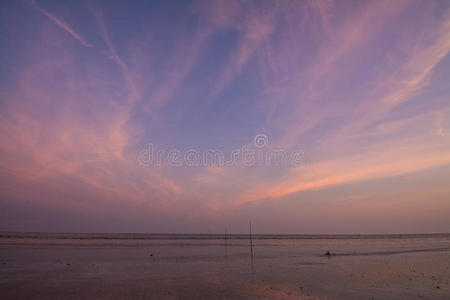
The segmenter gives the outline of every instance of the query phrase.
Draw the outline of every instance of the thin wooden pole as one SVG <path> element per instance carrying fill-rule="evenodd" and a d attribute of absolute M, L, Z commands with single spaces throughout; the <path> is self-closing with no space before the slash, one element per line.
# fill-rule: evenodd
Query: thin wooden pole
<path fill-rule="evenodd" d="M 252 232 L 251 221 L 249 222 L 250 238 L 250 243 L 251 255 L 253 258 L 253 249 L 252 236 Z"/>
<path fill-rule="evenodd" d="M 227 228 L 225 228 L 225 247 L 227 247 Z"/>

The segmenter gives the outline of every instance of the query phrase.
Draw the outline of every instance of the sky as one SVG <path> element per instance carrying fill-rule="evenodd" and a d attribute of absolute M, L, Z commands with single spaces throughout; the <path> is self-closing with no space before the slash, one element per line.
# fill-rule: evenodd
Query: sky
<path fill-rule="evenodd" d="M 254 233 L 336 234 L 341 233 L 450 233 L 450 1 L 216 1 L 29 1 L 0 1 L 0 231 L 190 233 L 246 233 L 251 220 Z"/>

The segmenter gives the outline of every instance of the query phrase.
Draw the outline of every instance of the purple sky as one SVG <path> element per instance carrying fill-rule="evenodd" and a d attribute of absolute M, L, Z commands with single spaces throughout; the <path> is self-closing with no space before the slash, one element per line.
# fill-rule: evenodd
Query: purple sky
<path fill-rule="evenodd" d="M 450 232 L 450 1 L 158 1 L 0 1 L 0 230 L 43 231 L 185 233 L 223 232 L 226 226 L 231 234 L 245 232 L 251 219 L 255 233 L 385 233 Z M 287 158 L 285 163 L 258 159 L 268 157 L 269 153 L 284 153 Z M 223 154 L 223 159 L 203 160 L 205 153 Z M 243 150 L 253 154 L 256 163 L 251 163 L 244 157 Z"/>

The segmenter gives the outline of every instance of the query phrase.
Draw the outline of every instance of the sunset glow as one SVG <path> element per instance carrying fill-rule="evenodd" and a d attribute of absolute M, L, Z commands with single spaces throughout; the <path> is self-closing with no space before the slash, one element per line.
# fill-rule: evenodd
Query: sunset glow
<path fill-rule="evenodd" d="M 0 230 L 22 231 L 190 233 L 222 232 L 226 226 L 231 233 L 247 232 L 250 219 L 256 233 L 424 233 L 450 232 L 450 1 L 52 1 L 31 1 L 3 1 L 0 6 Z M 284 162 L 276 161 L 272 155 L 277 152 L 287 156 Z M 271 158 L 258 163 L 260 154 Z M 149 157 L 149 144 L 153 147 L 153 156 Z M 159 149 L 161 161 L 154 160 Z"/>

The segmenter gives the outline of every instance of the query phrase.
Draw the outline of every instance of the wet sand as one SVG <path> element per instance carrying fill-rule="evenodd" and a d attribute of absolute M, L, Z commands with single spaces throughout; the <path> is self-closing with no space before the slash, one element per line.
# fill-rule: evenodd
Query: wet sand
<path fill-rule="evenodd" d="M 450 299 L 450 235 L 377 236 L 254 236 L 254 256 L 250 255 L 249 240 L 244 236 L 229 236 L 226 243 L 221 236 L 193 235 L 118 235 L 26 234 L 0 233 L 0 299 L 265 299 Z M 328 249 L 331 253 L 330 258 L 324 255 Z"/>

